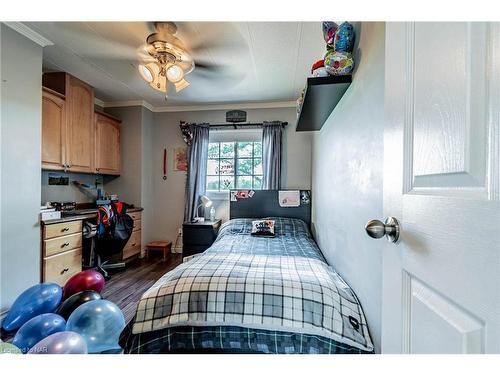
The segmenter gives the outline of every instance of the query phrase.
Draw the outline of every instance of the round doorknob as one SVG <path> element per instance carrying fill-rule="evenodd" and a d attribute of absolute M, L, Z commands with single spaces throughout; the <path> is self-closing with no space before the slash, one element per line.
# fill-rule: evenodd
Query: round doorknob
<path fill-rule="evenodd" d="M 371 220 L 366 223 L 365 229 L 368 235 L 373 238 L 377 239 L 381 238 L 385 236 L 391 242 L 397 242 L 399 237 L 400 228 L 399 223 L 397 219 L 393 217 L 387 217 L 384 222 L 377 220 Z"/>

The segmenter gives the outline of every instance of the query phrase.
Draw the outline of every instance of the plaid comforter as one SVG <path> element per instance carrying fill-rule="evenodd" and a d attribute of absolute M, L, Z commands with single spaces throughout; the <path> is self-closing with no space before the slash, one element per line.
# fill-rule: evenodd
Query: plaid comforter
<path fill-rule="evenodd" d="M 305 223 L 297 219 L 275 218 L 276 238 L 262 238 L 250 236 L 251 219 L 235 219 L 224 224 L 214 245 L 200 256 L 179 266 L 159 279 L 141 298 L 132 326 L 121 336 L 126 352 L 162 352 L 181 349 L 233 349 L 242 351 L 284 353 L 352 353 L 373 352 L 373 347 L 362 309 L 353 291 L 325 261 L 311 236 Z"/>

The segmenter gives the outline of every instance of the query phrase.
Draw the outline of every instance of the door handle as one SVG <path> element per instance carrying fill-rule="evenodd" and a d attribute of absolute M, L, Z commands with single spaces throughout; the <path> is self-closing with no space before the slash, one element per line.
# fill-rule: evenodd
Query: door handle
<path fill-rule="evenodd" d="M 387 217 L 384 222 L 377 220 L 372 220 L 368 221 L 365 227 L 365 230 L 368 235 L 373 238 L 378 239 L 386 236 L 387 240 L 394 243 L 398 241 L 400 232 L 400 227 L 399 223 L 397 219 L 393 217 Z"/>

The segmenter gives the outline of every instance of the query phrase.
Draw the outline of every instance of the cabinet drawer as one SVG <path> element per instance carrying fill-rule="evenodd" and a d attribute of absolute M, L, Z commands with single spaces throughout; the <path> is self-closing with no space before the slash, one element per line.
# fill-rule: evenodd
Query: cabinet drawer
<path fill-rule="evenodd" d="M 141 231 L 139 230 L 133 232 L 123 251 L 123 259 L 125 259 L 137 254 L 141 253 Z"/>
<path fill-rule="evenodd" d="M 60 236 L 63 236 L 75 233 L 82 233 L 82 220 L 77 220 L 79 221 L 74 221 L 62 223 L 55 224 L 45 225 L 43 231 L 43 238 L 46 239 L 52 238 Z"/>
<path fill-rule="evenodd" d="M 141 220 L 134 220 L 133 232 L 134 231 L 141 230 L 142 222 Z"/>
<path fill-rule="evenodd" d="M 43 278 L 44 282 L 52 282 L 57 283 L 60 285 L 64 285 L 69 278 L 82 270 L 82 249 L 79 248 L 45 258 L 43 260 Z"/>
<path fill-rule="evenodd" d="M 184 246 L 197 245 L 203 245 L 210 246 L 214 241 L 216 237 L 216 233 L 212 227 L 201 228 L 199 227 L 183 227 L 183 242 Z"/>
<path fill-rule="evenodd" d="M 141 220 L 142 214 L 139 210 L 138 212 L 134 212 L 128 213 L 127 214 L 133 218 L 131 219 L 137 220 Z"/>
<path fill-rule="evenodd" d="M 75 233 L 75 234 L 53 238 L 53 239 L 44 240 L 44 251 L 43 256 L 46 257 L 70 250 L 82 247 L 82 233 Z"/>

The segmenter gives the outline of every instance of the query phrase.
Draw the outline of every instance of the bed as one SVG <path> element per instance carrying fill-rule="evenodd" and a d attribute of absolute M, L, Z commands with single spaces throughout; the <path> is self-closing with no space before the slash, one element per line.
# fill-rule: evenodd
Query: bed
<path fill-rule="evenodd" d="M 122 333 L 120 343 L 126 353 L 313 353 L 322 354 L 345 353 L 373 353 L 373 346 L 362 308 L 354 292 L 325 260 L 310 233 L 310 191 L 299 207 L 282 207 L 277 204 L 278 191 L 258 191 L 250 198 L 232 201 L 230 207 L 230 220 L 222 225 L 215 243 L 201 255 L 179 266 L 162 277 L 144 294 L 139 302 L 135 317 Z M 250 234 L 252 222 L 257 217 L 275 220 L 275 238 L 254 237 Z M 266 215 L 274 212 L 280 215 Z"/>

